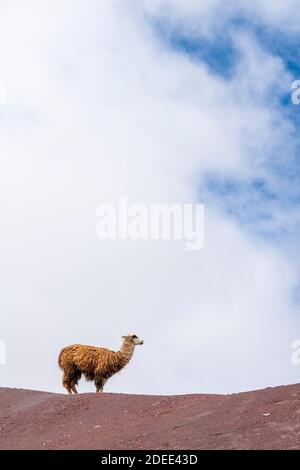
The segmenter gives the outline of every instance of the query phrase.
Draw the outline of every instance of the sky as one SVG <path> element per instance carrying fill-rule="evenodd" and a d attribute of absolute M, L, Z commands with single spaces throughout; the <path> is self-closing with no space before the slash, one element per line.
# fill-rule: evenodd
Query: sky
<path fill-rule="evenodd" d="M 300 108 L 290 102 L 292 82 L 300 78 L 298 2 L 294 0 L 251 0 L 222 2 L 218 0 L 102 0 L 0 0 L 0 81 L 6 85 L 6 102 L 0 104 L 0 282 L 0 340 L 5 342 L 7 363 L 0 366 L 0 386 L 63 392 L 57 358 L 60 348 L 76 342 L 118 349 L 123 335 L 133 331 L 144 339 L 127 368 L 108 382 L 105 391 L 123 393 L 169 394 L 196 393 L 228 393 L 299 382 L 300 367 L 291 364 L 292 342 L 300 338 L 299 206 L 300 202 L 299 127 Z M 182 241 L 101 241 L 96 236 L 97 208 L 101 203 L 115 203 L 121 195 L 133 203 L 203 203 L 205 207 L 205 242 L 201 251 L 186 251 Z M 93 391 L 93 385 L 82 383 L 78 391 Z"/>

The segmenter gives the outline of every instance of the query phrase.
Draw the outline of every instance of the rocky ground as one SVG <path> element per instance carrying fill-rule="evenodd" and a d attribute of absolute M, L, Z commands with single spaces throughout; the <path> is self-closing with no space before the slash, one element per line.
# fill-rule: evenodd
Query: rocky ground
<path fill-rule="evenodd" d="M 87 394 L 72 396 L 27 390 L 0 388 L 0 449 L 193 449 L 300 449 L 300 384 L 249 392 L 227 395 L 142 396 L 105 393 L 101 395 Z"/>

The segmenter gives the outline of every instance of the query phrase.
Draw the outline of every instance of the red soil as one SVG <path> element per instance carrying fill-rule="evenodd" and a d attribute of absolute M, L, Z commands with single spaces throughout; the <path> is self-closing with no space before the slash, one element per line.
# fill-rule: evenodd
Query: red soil
<path fill-rule="evenodd" d="M 300 384 L 243 393 L 228 395 L 147 396 L 115 394 L 85 394 L 73 396 L 26 390 L 0 388 L 0 449 L 188 449 L 300 449 Z"/>

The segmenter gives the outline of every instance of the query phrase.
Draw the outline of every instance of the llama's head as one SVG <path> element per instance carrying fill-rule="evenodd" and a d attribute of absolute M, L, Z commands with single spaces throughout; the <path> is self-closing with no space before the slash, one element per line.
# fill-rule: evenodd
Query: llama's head
<path fill-rule="evenodd" d="M 145 342 L 136 335 L 134 334 L 129 334 L 121 337 L 127 342 L 130 342 L 134 344 L 135 345 L 141 345 Z"/>

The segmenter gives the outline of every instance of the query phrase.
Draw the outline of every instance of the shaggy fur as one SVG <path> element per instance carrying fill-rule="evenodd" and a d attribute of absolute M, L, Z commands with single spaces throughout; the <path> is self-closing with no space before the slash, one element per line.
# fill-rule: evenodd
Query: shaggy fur
<path fill-rule="evenodd" d="M 63 385 L 67 390 L 69 394 L 77 393 L 76 386 L 83 373 L 87 381 L 94 381 L 96 388 L 96 392 L 102 392 L 105 382 L 113 375 L 123 369 L 130 360 L 133 354 L 135 346 L 144 343 L 135 335 L 122 336 L 123 340 L 122 345 L 120 350 L 116 352 L 105 348 L 76 344 L 65 347 L 60 353 L 58 360 L 58 365 L 63 371 Z"/>

